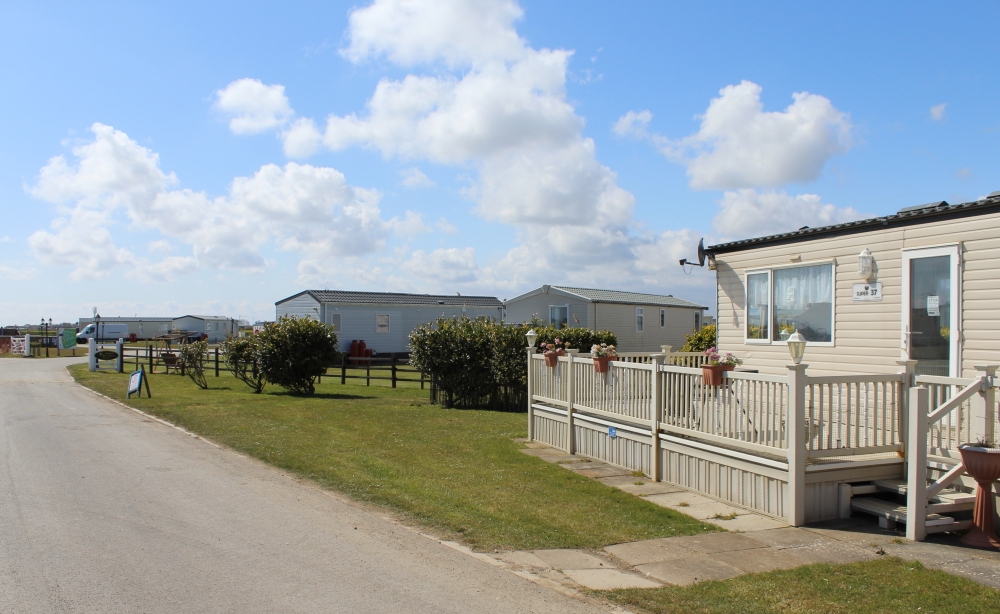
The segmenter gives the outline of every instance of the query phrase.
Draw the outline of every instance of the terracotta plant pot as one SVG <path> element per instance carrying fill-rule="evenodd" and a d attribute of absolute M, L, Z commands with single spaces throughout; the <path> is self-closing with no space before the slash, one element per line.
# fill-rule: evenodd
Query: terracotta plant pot
<path fill-rule="evenodd" d="M 723 372 L 728 371 L 733 371 L 736 365 L 726 365 L 718 364 L 716 365 L 703 365 L 702 368 L 703 384 L 710 386 L 720 386 L 724 383 Z"/>
<path fill-rule="evenodd" d="M 975 506 L 973 512 L 973 525 L 968 534 L 959 540 L 964 544 L 980 548 L 1000 548 L 1000 542 L 997 538 L 994 528 L 994 508 L 993 483 L 1000 478 L 1000 449 L 978 447 L 970 445 L 959 446 L 965 470 L 978 484 Z"/>
<path fill-rule="evenodd" d="M 607 373 L 609 370 L 609 362 L 613 361 L 617 357 L 612 357 L 596 357 L 593 359 L 594 363 L 594 368 L 595 372 L 600 373 Z"/>
<path fill-rule="evenodd" d="M 544 356 L 545 363 L 547 367 L 553 368 L 557 366 L 559 354 L 555 353 L 545 353 Z"/>

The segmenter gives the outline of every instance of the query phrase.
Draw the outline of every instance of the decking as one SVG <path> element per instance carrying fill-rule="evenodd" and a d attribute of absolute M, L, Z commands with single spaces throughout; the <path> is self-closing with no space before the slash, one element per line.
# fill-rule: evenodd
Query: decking
<path fill-rule="evenodd" d="M 529 349 L 529 438 L 646 474 L 651 479 L 689 488 L 734 505 L 798 525 L 850 515 L 852 509 L 880 516 L 885 524 L 905 521 L 909 537 L 920 540 L 929 531 L 963 528 L 973 482 L 962 474 L 958 445 L 983 436 L 996 440 L 995 367 L 982 367 L 978 378 L 962 379 L 914 375 L 914 361 L 899 361 L 899 373 L 809 376 L 806 365 L 790 365 L 784 376 L 743 371 L 727 372 L 722 386 L 708 386 L 702 381 L 701 356 L 689 353 L 630 355 L 611 363 L 609 373 L 596 373 L 590 357 L 573 353 L 559 359 L 557 367 L 547 367 L 542 356 Z M 919 467 L 908 465 L 907 458 L 918 458 Z"/>

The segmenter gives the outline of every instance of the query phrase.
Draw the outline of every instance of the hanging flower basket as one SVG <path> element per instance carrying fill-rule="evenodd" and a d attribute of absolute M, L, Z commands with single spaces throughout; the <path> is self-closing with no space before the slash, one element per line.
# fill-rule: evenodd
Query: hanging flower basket
<path fill-rule="evenodd" d="M 593 358 L 594 369 L 596 373 L 607 373 L 610 367 L 609 363 L 617 357 L 606 356 L 608 357 L 597 357 Z"/>
<path fill-rule="evenodd" d="M 722 386 L 724 379 L 723 372 L 728 371 L 733 371 L 736 365 L 718 364 L 713 365 L 703 365 L 702 370 L 703 384 L 710 386 Z"/>
<path fill-rule="evenodd" d="M 976 446 L 970 443 L 959 447 L 965 469 L 978 485 L 973 513 L 973 524 L 968 534 L 961 538 L 962 543 L 973 547 L 995 549 L 1000 547 L 994 528 L 994 508 L 993 483 L 1000 478 L 1000 448 Z"/>

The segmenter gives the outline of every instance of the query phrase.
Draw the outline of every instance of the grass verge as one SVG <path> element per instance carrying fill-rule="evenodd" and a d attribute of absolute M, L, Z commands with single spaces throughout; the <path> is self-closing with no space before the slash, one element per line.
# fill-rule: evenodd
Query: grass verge
<path fill-rule="evenodd" d="M 788 570 L 744 575 L 724 581 L 709 581 L 685 587 L 669 587 L 658 589 L 631 589 L 595 592 L 613 602 L 638 610 L 660 614 L 708 614 L 823 613 L 827 614 L 954 613 L 1000 612 L 1000 592 L 965 578 L 926 568 L 918 562 L 908 562 L 892 556 L 871 561 L 840 565 L 816 564 Z"/>
<path fill-rule="evenodd" d="M 314 397 L 293 397 L 273 387 L 258 396 L 228 374 L 208 378 L 210 389 L 200 391 L 186 376 L 157 374 L 150 377 L 153 399 L 124 399 L 127 374 L 90 373 L 85 365 L 73 365 L 69 371 L 82 385 L 242 452 L 363 501 L 386 506 L 416 522 L 454 536 L 474 549 L 598 548 L 615 543 L 716 531 L 720 529 L 519 452 L 514 438 L 526 436 L 526 415 L 472 410 L 450 411 L 428 404 L 426 391 L 323 382 Z"/>

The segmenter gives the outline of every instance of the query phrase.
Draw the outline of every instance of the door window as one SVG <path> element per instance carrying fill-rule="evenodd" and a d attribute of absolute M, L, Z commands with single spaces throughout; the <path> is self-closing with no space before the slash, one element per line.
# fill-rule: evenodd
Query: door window
<path fill-rule="evenodd" d="M 946 255 L 910 259 L 909 276 L 909 358 L 918 361 L 915 371 L 919 374 L 947 376 L 951 374 L 952 335 L 957 333 L 952 327 L 951 257 Z"/>

